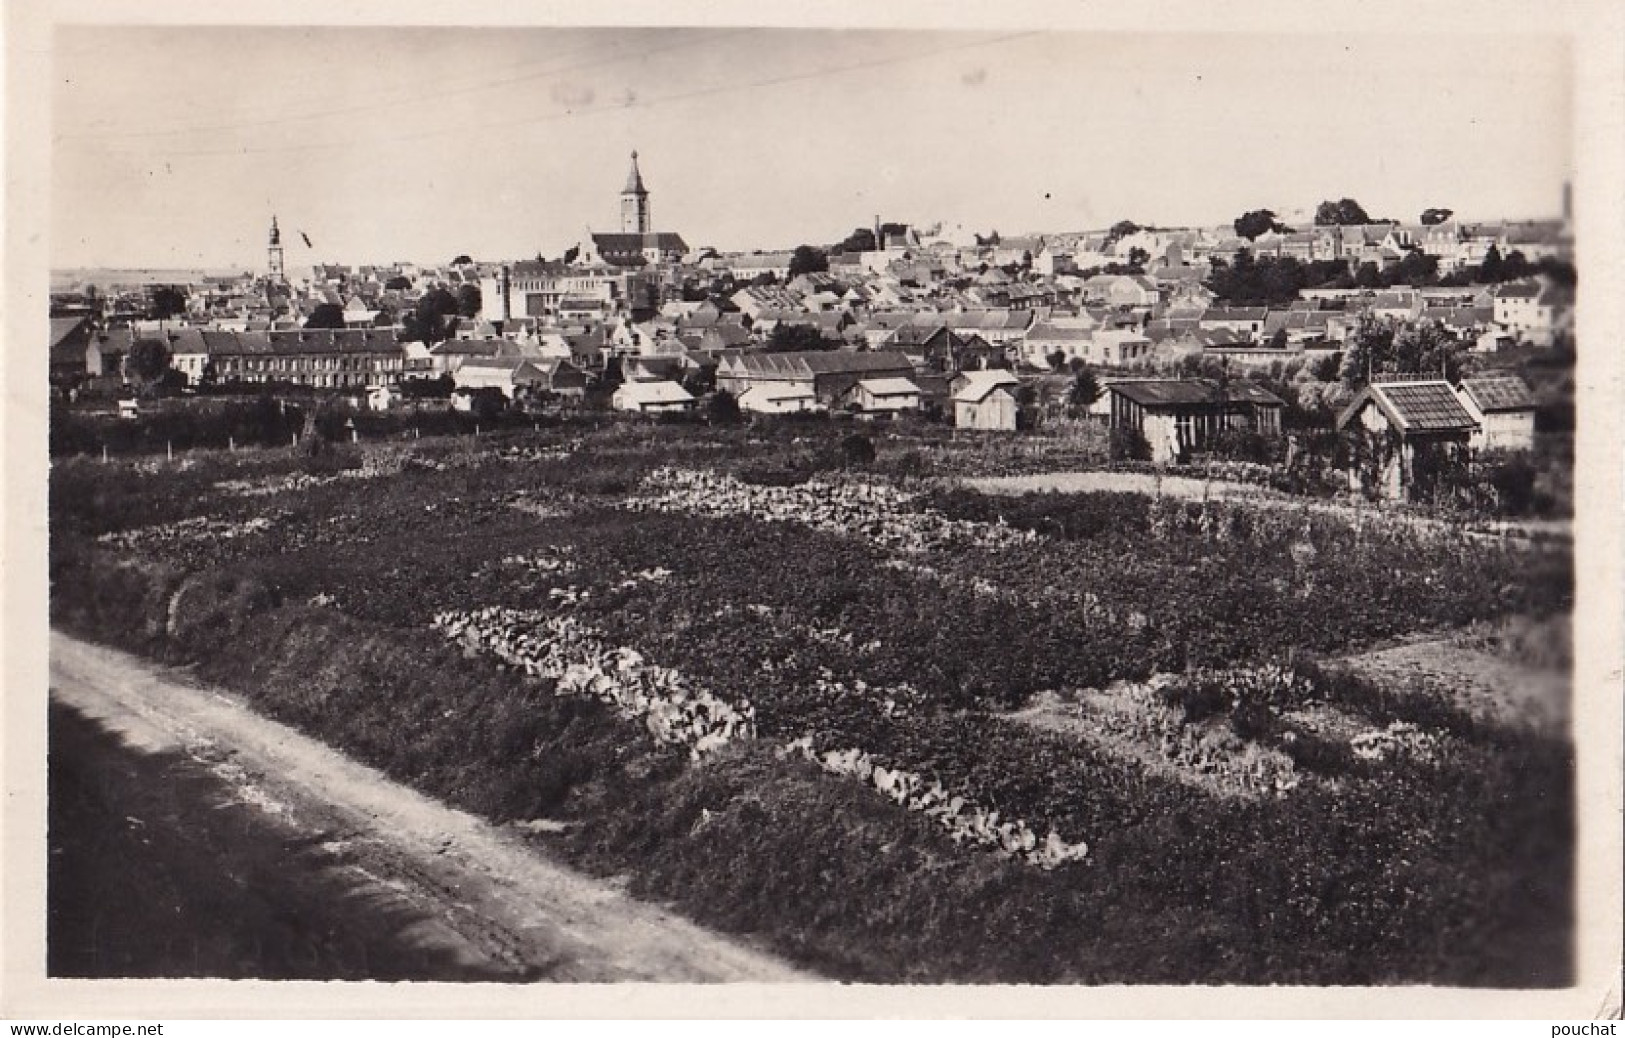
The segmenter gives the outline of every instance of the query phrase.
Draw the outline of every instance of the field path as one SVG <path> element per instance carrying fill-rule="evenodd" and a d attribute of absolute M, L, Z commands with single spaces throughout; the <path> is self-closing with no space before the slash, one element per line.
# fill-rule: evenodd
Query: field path
<path fill-rule="evenodd" d="M 142 833 L 141 849 L 161 842 L 169 888 L 181 891 L 175 913 L 223 904 L 239 912 L 245 892 L 262 901 L 282 887 L 295 907 L 273 906 L 275 916 L 296 912 L 301 903 L 319 922 L 330 903 L 336 916 L 370 917 L 355 906 L 374 906 L 372 937 L 412 946 L 416 961 L 439 963 L 438 979 L 706 982 L 814 980 L 763 954 L 548 860 L 515 831 L 448 809 L 274 720 L 255 714 L 239 698 L 188 682 L 186 676 L 58 632 L 51 633 L 50 673 L 53 708 L 63 718 L 53 726 L 53 768 L 69 767 L 76 782 L 119 808 L 148 812 L 120 821 Z M 182 801 L 152 787 L 130 761 L 173 760 L 169 771 L 191 790 Z M 52 832 L 53 854 L 100 836 L 95 832 Z M 107 819 L 109 807 L 96 807 L 87 817 Z M 126 755 L 130 761 L 69 759 Z M 100 866 L 110 874 L 136 861 Z M 207 963 L 194 975 L 220 975 Z"/>

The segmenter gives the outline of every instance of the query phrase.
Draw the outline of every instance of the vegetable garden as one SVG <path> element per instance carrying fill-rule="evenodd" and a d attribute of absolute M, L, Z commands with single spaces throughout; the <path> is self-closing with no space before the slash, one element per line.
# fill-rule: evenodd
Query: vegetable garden
<path fill-rule="evenodd" d="M 1434 690 L 1375 686 L 1325 661 L 1384 639 L 1511 616 L 1552 617 L 1571 608 L 1572 561 L 1567 546 L 1464 537 L 1446 525 L 1122 494 L 981 495 L 947 485 L 842 471 L 766 486 L 733 473 L 775 470 L 801 444 L 716 438 L 699 429 L 642 439 L 613 428 L 339 451 L 319 464 L 286 451 L 220 454 L 145 466 L 67 459 L 52 471 L 52 620 L 73 632 L 181 663 L 417 787 L 502 822 L 557 821 L 530 837 L 549 852 L 834 977 L 868 981 L 1418 983 L 1564 985 L 1571 975 L 1571 746 L 1474 712 Z"/>

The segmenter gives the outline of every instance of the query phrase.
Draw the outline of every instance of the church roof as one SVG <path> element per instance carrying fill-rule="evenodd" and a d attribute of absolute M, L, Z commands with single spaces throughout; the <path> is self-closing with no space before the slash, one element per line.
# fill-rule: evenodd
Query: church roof
<path fill-rule="evenodd" d="M 627 182 L 622 194 L 646 195 L 648 193 L 643 183 L 637 163 L 637 154 L 634 150 L 631 154 L 631 163 Z"/>

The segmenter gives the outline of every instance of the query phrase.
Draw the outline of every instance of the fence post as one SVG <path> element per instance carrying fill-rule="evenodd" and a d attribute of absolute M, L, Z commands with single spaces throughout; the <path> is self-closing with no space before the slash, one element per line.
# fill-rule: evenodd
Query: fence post
<path fill-rule="evenodd" d="M 166 440 L 166 459 L 173 462 L 173 451 L 172 440 Z"/>
<path fill-rule="evenodd" d="M 235 445 L 234 436 L 228 435 L 228 451 L 234 453 L 235 451 Z"/>
<path fill-rule="evenodd" d="M 108 463 L 109 458 L 108 455 L 108 448 L 104 442 L 101 449 L 101 459 L 104 464 Z"/>

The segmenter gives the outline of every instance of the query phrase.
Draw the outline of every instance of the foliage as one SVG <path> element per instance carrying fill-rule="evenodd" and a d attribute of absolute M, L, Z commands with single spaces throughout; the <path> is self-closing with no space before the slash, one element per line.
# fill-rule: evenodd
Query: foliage
<path fill-rule="evenodd" d="M 1348 197 L 1337 201 L 1323 201 L 1317 208 L 1314 220 L 1315 226 L 1344 225 L 1362 225 L 1380 222 L 1372 219 L 1358 202 Z"/>
<path fill-rule="evenodd" d="M 1140 225 L 1130 220 L 1125 219 L 1113 224 L 1109 230 L 1107 236 L 1109 241 L 1114 242 L 1137 233 L 1145 229 Z"/>
<path fill-rule="evenodd" d="M 822 250 L 804 244 L 796 247 L 792 254 L 787 275 L 792 278 L 807 273 L 824 272 L 828 270 L 828 258 L 826 253 Z"/>
<path fill-rule="evenodd" d="M 166 320 L 185 313 L 187 306 L 187 293 L 184 286 L 172 285 L 156 285 L 151 288 L 148 311 L 151 318 L 158 320 Z"/>
<path fill-rule="evenodd" d="M 157 383 L 170 368 L 172 353 L 167 343 L 163 339 L 144 337 L 133 342 L 125 362 L 126 371 L 141 385 L 150 385 Z"/>
<path fill-rule="evenodd" d="M 876 456 L 875 444 L 868 436 L 860 433 L 855 433 L 843 439 L 841 443 L 841 454 L 845 467 L 866 467 L 872 465 Z"/>
<path fill-rule="evenodd" d="M 1150 461 L 1152 456 L 1150 444 L 1140 430 L 1131 426 L 1114 426 L 1111 431 L 1109 443 L 1109 455 L 1112 461 Z"/>
<path fill-rule="evenodd" d="M 458 286 L 456 297 L 456 308 L 459 315 L 466 318 L 473 318 L 478 316 L 482 307 L 482 297 L 479 285 L 466 282 Z"/>
<path fill-rule="evenodd" d="M 1431 226 L 1447 222 L 1454 214 L 1452 209 L 1429 207 L 1422 212 L 1419 219 L 1424 226 Z"/>
<path fill-rule="evenodd" d="M 304 327 L 308 329 L 343 329 L 346 325 L 344 308 L 338 304 L 332 303 L 322 303 L 315 307 L 306 321 Z"/>
<path fill-rule="evenodd" d="M 1268 232 L 1281 232 L 1284 228 L 1276 219 L 1276 214 L 1267 208 L 1247 212 L 1236 218 L 1233 223 L 1236 234 L 1249 240 L 1253 240 Z"/>
<path fill-rule="evenodd" d="M 362 477 L 286 481 L 299 465 L 284 452 L 225 456 L 150 471 L 71 459 L 51 469 L 52 622 L 170 658 L 418 789 L 500 822 L 548 817 L 571 823 L 547 850 L 724 931 L 743 933 L 826 975 L 864 981 L 1567 984 L 1573 769 L 1568 746 L 1473 723 L 1447 701 L 1308 665 L 1302 658 L 1445 624 L 1564 609 L 1571 593 L 1567 552 L 1487 542 L 1397 516 L 1102 493 L 992 498 L 962 490 L 913 495 L 864 476 L 766 493 L 700 475 L 637 481 L 654 466 L 779 461 L 840 441 L 840 424 L 735 430 L 580 425 L 483 445 L 422 442 L 424 466 Z M 1089 734 L 1041 730 L 1009 714 L 1043 690 L 1084 690 L 1132 701 L 1116 681 L 1205 689 L 1209 713 L 1124 753 Z M 1191 779 L 1216 741 L 1237 742 L 1286 781 L 1262 798 L 1219 798 Z M 588 647 L 561 626 L 537 630 L 528 617 L 544 607 L 598 640 L 606 667 L 571 679 L 525 664 L 555 646 Z M 749 704 L 758 738 L 730 738 L 690 765 L 685 724 L 740 713 Z M 425 635 L 437 614 L 468 618 L 525 623 L 480 634 L 515 662 Z M 96 544 L 96 536 L 150 528 L 241 532 L 257 518 L 271 521 L 244 536 Z M 1024 868 L 1047 831 L 1089 839 L 1087 860 Z M 644 723 L 676 684 L 705 707 L 677 725 Z M 1297 712 L 1313 702 L 1353 720 L 1348 736 L 1316 728 Z M 230 476 L 271 491 L 253 498 L 213 486 Z M 884 530 L 953 530 L 955 535 L 892 542 Z M 635 507 L 648 494 L 672 498 L 673 511 Z"/>
<path fill-rule="evenodd" d="M 421 296 L 413 310 L 404 317 L 402 338 L 407 341 L 423 341 L 427 346 L 443 341 L 450 336 L 450 322 L 458 315 L 460 305 L 457 297 L 445 288 L 437 286 Z"/>
<path fill-rule="evenodd" d="M 1405 323 L 1364 315 L 1345 343 L 1341 374 L 1344 385 L 1351 389 L 1362 388 L 1373 376 L 1388 374 L 1412 374 L 1422 377 L 1443 378 L 1455 383 L 1461 378 L 1463 345 L 1444 331 L 1436 322 Z"/>
<path fill-rule="evenodd" d="M 849 253 L 875 251 L 878 247 L 873 230 L 866 227 L 858 227 L 849 236 L 836 246 L 836 252 Z"/>
<path fill-rule="evenodd" d="M 737 424 L 743 420 L 743 414 L 735 396 L 727 390 L 717 390 L 706 403 L 705 410 L 707 418 L 711 423 L 720 425 Z"/>
<path fill-rule="evenodd" d="M 837 348 L 839 344 L 824 337 L 818 327 L 808 324 L 780 322 L 774 326 L 768 336 L 763 348 L 765 352 L 780 352 L 825 351 Z"/>

